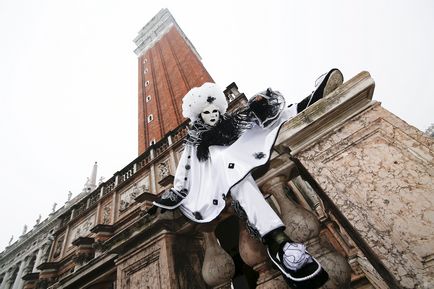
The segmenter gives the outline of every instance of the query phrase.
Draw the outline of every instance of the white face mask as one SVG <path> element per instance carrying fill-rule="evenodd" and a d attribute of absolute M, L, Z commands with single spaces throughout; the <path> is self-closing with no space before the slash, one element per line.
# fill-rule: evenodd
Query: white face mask
<path fill-rule="evenodd" d="M 220 113 L 218 107 L 212 103 L 204 108 L 201 114 L 200 114 L 205 124 L 212 125 L 210 126 L 215 126 L 217 123 L 218 122 Z"/>

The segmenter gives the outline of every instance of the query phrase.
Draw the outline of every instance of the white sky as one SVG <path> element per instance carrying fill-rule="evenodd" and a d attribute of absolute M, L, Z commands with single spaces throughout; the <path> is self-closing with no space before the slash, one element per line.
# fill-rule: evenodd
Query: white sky
<path fill-rule="evenodd" d="M 132 41 L 143 26 L 162 8 L 168 8 L 202 57 L 203 63 L 216 82 L 224 88 L 234 80 L 242 92 L 248 96 L 267 87 L 277 89 L 295 102 L 306 96 L 312 89 L 314 80 L 322 73 L 333 67 L 340 68 L 347 80 L 362 70 L 368 70 L 376 82 L 375 99 L 382 102 L 383 106 L 419 129 L 424 130 L 433 122 L 434 87 L 434 2 L 429 0 L 401 1 L 370 0 L 358 1 L 221 1 L 186 1 L 36 0 L 0 0 L 0 251 L 6 246 L 11 236 L 16 240 L 26 223 L 32 229 L 39 214 L 46 219 L 55 201 L 61 207 L 66 200 L 69 189 L 75 197 L 81 190 L 91 171 L 94 161 L 99 161 L 99 175 L 107 179 L 134 159 L 137 155 L 137 59 L 133 51 L 135 46 Z"/>

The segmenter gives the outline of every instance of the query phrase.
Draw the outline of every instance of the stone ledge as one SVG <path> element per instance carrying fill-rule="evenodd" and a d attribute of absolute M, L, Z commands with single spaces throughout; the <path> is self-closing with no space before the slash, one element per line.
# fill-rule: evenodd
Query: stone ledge
<path fill-rule="evenodd" d="M 294 155 L 306 148 L 324 135 L 335 129 L 347 120 L 376 103 L 377 102 L 372 100 L 375 84 L 369 73 L 364 71 L 360 73 L 343 84 L 330 94 L 305 110 L 290 120 L 282 127 L 275 145 L 276 150 L 280 152 L 285 152 L 289 147 Z"/>
<path fill-rule="evenodd" d="M 74 246 L 89 245 L 93 244 L 94 242 L 94 238 L 86 237 L 79 237 L 72 242 L 72 243 Z"/>
<path fill-rule="evenodd" d="M 98 224 L 89 230 L 93 233 L 113 233 L 114 229 L 113 225 L 103 224 Z"/>

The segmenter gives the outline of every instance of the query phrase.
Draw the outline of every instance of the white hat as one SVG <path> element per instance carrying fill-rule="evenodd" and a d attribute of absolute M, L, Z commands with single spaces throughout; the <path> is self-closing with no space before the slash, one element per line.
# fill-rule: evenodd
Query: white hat
<path fill-rule="evenodd" d="M 214 83 L 205 83 L 200 87 L 195 87 L 190 90 L 183 98 L 182 109 L 182 113 L 184 117 L 189 118 L 191 121 L 195 121 L 202 112 L 205 107 L 211 104 L 215 105 L 219 108 L 220 114 L 224 114 L 226 112 L 228 105 L 226 98 L 219 86 Z"/>

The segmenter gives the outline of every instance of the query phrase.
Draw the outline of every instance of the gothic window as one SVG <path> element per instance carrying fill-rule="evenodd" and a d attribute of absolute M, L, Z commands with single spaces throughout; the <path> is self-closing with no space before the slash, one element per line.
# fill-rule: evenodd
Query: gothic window
<path fill-rule="evenodd" d="M 149 95 L 147 96 L 146 97 L 146 102 L 149 102 L 151 100 L 151 96 Z"/>
<path fill-rule="evenodd" d="M 144 70 L 144 74 L 146 74 L 148 72 L 148 68 L 145 68 Z"/>
<path fill-rule="evenodd" d="M 144 58 L 143 62 L 144 64 L 147 63 L 148 59 L 147 61 L 147 58 Z"/>
<path fill-rule="evenodd" d="M 148 123 L 150 123 L 153 119 L 153 115 L 151 114 L 150 115 L 149 114 L 147 119 Z"/>
<path fill-rule="evenodd" d="M 150 144 L 151 146 L 155 144 L 156 142 L 156 140 L 154 139 L 150 141 Z"/>
<path fill-rule="evenodd" d="M 145 83 L 145 87 L 147 87 L 149 84 L 150 83 L 148 79 Z"/>

